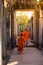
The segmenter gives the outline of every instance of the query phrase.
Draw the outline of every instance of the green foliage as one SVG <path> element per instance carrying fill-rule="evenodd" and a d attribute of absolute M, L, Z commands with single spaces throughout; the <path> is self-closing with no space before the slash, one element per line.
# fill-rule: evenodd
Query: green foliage
<path fill-rule="evenodd" d="M 28 16 L 25 14 L 21 13 L 20 15 L 16 17 L 17 23 L 21 28 L 23 30 L 26 26 L 28 22 Z"/>

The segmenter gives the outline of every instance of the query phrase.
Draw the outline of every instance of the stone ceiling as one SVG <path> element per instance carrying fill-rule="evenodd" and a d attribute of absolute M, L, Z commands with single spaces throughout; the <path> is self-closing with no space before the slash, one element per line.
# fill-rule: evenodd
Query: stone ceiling
<path fill-rule="evenodd" d="M 24 8 L 30 9 L 34 9 L 37 4 L 37 0 L 6 0 L 9 6 L 9 7 L 13 7 L 15 9 L 26 9 Z M 40 0 L 38 3 L 38 5 L 41 5 L 42 10 L 43 8 L 43 0 Z"/>

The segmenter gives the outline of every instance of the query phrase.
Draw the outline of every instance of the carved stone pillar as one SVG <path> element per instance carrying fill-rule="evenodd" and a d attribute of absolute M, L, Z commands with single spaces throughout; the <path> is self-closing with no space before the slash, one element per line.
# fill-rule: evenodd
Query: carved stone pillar
<path fill-rule="evenodd" d="M 17 31 L 16 25 L 17 21 L 16 23 L 16 11 L 14 11 L 14 43 L 16 46 L 16 29 Z"/>
<path fill-rule="evenodd" d="M 2 51 L 4 52 L 2 52 L 4 60 L 6 58 L 7 52 L 7 40 L 6 29 L 6 12 L 4 7 L 4 12 L 3 15 L 4 13 L 3 18 L 3 23 L 2 34 Z"/>
<path fill-rule="evenodd" d="M 11 48 L 14 48 L 14 11 L 12 7 L 11 14 Z"/>
<path fill-rule="evenodd" d="M 0 0 L 0 65 L 2 65 L 2 31 L 3 19 L 3 4 L 2 0 Z"/>
<path fill-rule="evenodd" d="M 36 42 L 39 43 L 39 15 L 40 17 L 39 12 L 39 6 L 37 6 L 36 15 Z"/>
<path fill-rule="evenodd" d="M 39 39 L 40 49 L 42 47 L 43 49 L 43 10 L 40 9 L 40 17 L 39 28 Z"/>

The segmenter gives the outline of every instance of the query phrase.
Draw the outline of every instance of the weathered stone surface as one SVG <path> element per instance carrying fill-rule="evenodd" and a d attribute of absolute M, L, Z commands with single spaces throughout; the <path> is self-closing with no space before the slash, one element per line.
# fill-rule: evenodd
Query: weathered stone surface
<path fill-rule="evenodd" d="M 0 0 L 0 65 L 2 65 L 2 30 L 3 18 L 3 5 L 2 0 Z"/>
<path fill-rule="evenodd" d="M 43 56 L 42 52 L 41 52 L 35 48 L 24 48 L 23 53 L 20 55 L 18 54 L 17 49 L 16 47 L 13 51 L 13 52 L 10 58 L 8 63 L 6 64 L 9 65 L 15 65 L 13 64 L 22 65 L 43 65 Z"/>

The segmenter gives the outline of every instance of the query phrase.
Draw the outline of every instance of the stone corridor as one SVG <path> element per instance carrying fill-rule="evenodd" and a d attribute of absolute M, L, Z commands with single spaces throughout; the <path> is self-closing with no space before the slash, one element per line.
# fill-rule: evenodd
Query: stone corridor
<path fill-rule="evenodd" d="M 43 65 L 43 0 L 0 0 L 0 65 Z M 31 44 L 28 44 L 27 48 L 25 45 L 23 53 L 20 55 L 18 54 L 16 44 L 16 39 L 18 35 L 19 29 L 17 26 L 17 20 L 20 20 L 22 23 L 22 20 L 18 19 L 20 18 L 16 19 L 16 14 L 17 10 L 19 13 L 20 11 L 23 12 L 27 12 L 25 11 L 29 12 L 33 12 L 33 13 L 30 18 L 30 13 L 29 16 L 30 20 L 28 19 L 28 23 L 29 25 L 25 27 L 29 29 L 27 30 L 30 31 L 30 36 L 33 41 L 31 42 L 34 42 L 35 46 L 30 42 L 32 41 L 28 42 Z M 24 25 L 22 27 L 25 25 L 23 24 L 26 19 L 27 18 L 28 18 L 26 15 L 26 17 L 22 24 Z M 21 28 L 21 23 L 20 26 Z M 24 15 L 23 13 L 22 15 Z M 31 25 L 30 23 L 31 21 Z M 30 28 L 29 26 L 30 24 Z"/>
<path fill-rule="evenodd" d="M 22 54 L 18 54 L 17 49 L 18 48 L 14 48 L 14 49 L 8 62 L 7 65 L 43 65 L 43 51 L 38 50 L 36 47 L 24 47 L 23 53 Z M 31 41 L 30 44 L 32 44 Z"/>

